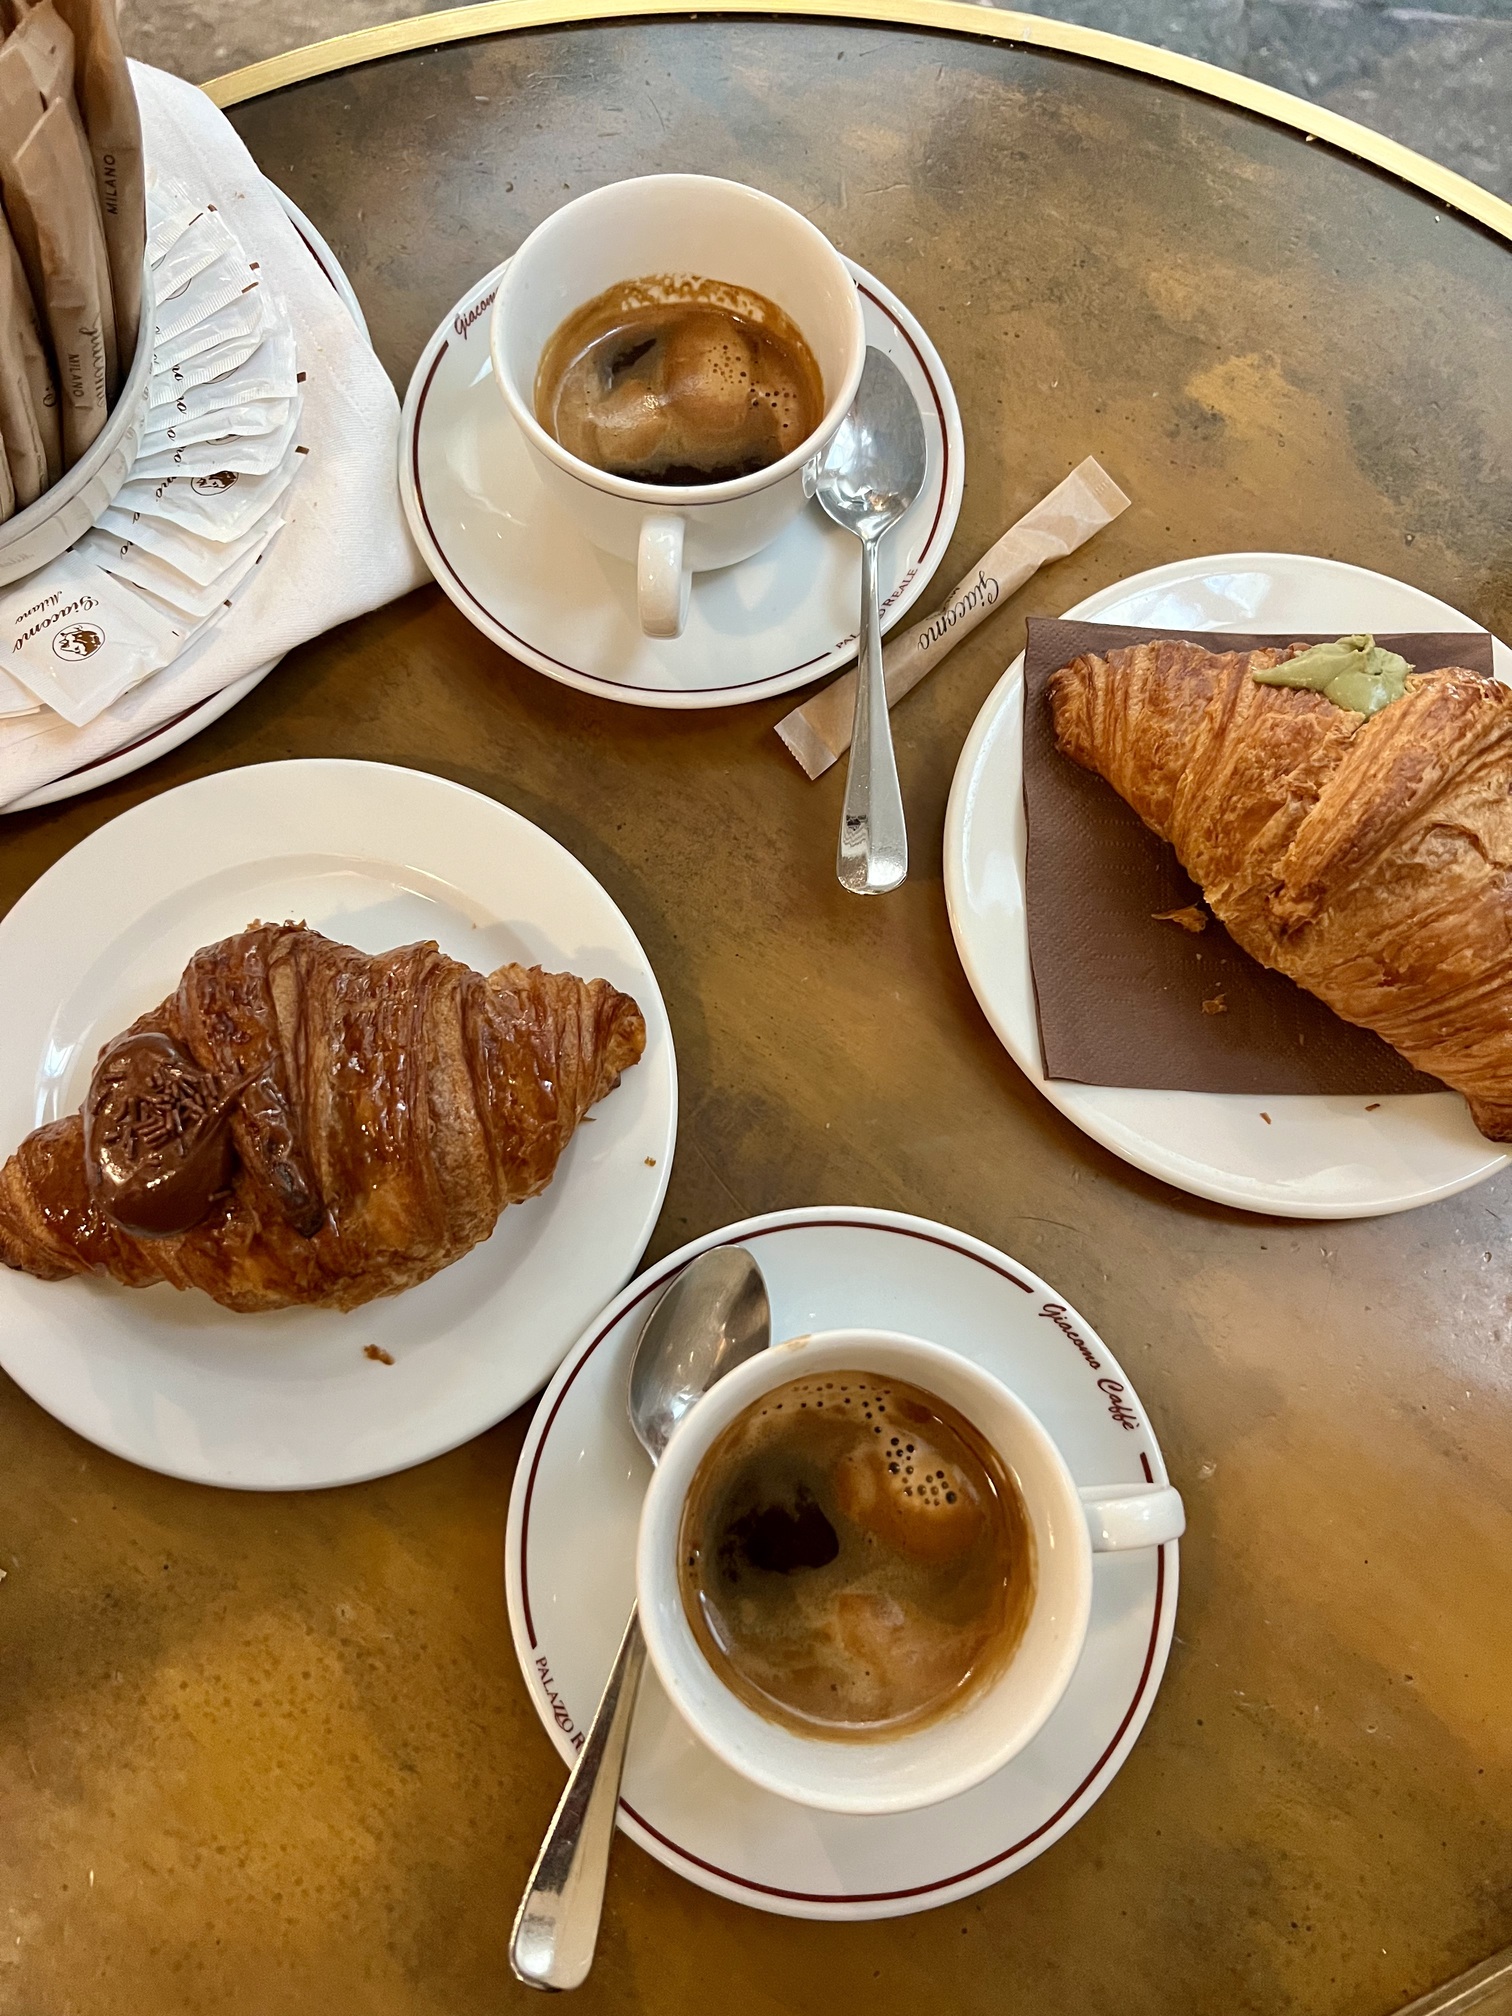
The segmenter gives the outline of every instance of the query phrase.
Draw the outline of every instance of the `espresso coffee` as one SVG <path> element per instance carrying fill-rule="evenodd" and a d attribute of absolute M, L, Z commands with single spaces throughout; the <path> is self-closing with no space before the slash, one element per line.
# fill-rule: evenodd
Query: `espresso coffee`
<path fill-rule="evenodd" d="M 754 293 L 706 281 L 650 279 L 619 284 L 582 306 L 557 329 L 542 355 L 535 386 L 536 418 L 568 452 L 606 473 L 660 485 L 704 485 L 728 481 L 765 469 L 805 441 L 824 417 L 824 392 L 820 369 L 798 329 L 777 305 Z"/>
<path fill-rule="evenodd" d="M 858 1739 L 906 1734 L 970 1700 L 1007 1664 L 1028 1620 L 1035 1583 L 1033 1536 L 1019 1490 L 996 1455 L 969 1422 L 943 1400 L 909 1383 L 864 1372 L 834 1371 L 797 1378 L 764 1395 L 727 1427 L 703 1457 L 685 1503 L 679 1535 L 679 1583 L 685 1615 L 708 1662 L 733 1692 L 761 1715 L 808 1736 Z"/>

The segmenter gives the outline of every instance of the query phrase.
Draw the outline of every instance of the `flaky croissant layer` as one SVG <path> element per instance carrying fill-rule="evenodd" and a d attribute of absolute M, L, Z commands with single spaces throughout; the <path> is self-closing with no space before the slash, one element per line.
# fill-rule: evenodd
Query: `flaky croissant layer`
<path fill-rule="evenodd" d="M 84 1122 L 77 1113 L 36 1130 L 0 1170 L 0 1261 L 47 1280 L 94 1271 L 133 1287 L 161 1281 L 199 1289 L 238 1312 L 305 1304 L 348 1309 L 421 1282 L 491 1235 L 502 1209 L 544 1191 L 579 1120 L 644 1053 L 646 1027 L 637 1003 L 605 982 L 508 965 L 485 977 L 426 943 L 371 956 L 299 926 L 258 926 L 195 954 L 174 995 L 133 1027 L 167 1035 L 228 1098 L 235 1159 L 230 1185 L 193 1229 L 164 1239 L 134 1236 L 103 1206 L 86 1157 Z"/>
<path fill-rule="evenodd" d="M 1052 676 L 1047 691 L 1060 750 L 1107 780 L 1156 833 L 1167 839 L 1219 918 L 1246 952 L 1309 989 L 1344 1019 L 1374 1030 L 1416 1066 L 1463 1093 L 1483 1134 L 1512 1140 L 1512 690 L 1464 669 L 1447 668 L 1412 677 L 1405 696 L 1368 719 L 1310 691 L 1263 686 L 1250 677 L 1304 649 L 1214 653 L 1187 642 L 1158 641 L 1078 659 Z"/>

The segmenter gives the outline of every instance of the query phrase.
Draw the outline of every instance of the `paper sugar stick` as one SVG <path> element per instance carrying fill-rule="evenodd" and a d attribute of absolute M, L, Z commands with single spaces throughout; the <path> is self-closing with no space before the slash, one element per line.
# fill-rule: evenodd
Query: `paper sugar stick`
<path fill-rule="evenodd" d="M 30 505 L 62 472 L 58 393 L 38 327 L 30 289 L 7 223 L 0 213 L 0 436 L 18 507 Z"/>
<path fill-rule="evenodd" d="M 94 168 L 75 95 L 76 57 L 74 37 L 50 0 L 29 7 L 0 52 L 0 67 L 23 63 L 46 104 L 63 102 L 85 170 L 85 182 L 94 192 Z M 119 388 L 120 376 L 109 260 L 98 198 L 94 206 L 98 229 L 90 233 L 92 255 L 96 269 L 96 291 L 101 302 L 102 334 L 105 350 L 108 400 L 113 403 Z"/>
<path fill-rule="evenodd" d="M 114 0 L 64 0 L 58 11 L 71 30 L 75 41 L 77 94 L 96 181 L 112 286 L 121 375 L 124 379 L 134 354 L 140 316 L 142 271 L 146 232 L 143 144 L 135 90 L 121 43 Z"/>
<path fill-rule="evenodd" d="M 910 624 L 889 642 L 883 652 L 884 679 L 889 708 L 917 685 L 936 663 L 1046 563 L 1068 555 L 1124 511 L 1131 502 L 1095 460 L 1089 457 L 1002 536 L 932 615 Z M 819 778 L 849 748 L 855 703 L 856 673 L 852 668 L 778 723 L 777 732 L 810 779 Z"/>

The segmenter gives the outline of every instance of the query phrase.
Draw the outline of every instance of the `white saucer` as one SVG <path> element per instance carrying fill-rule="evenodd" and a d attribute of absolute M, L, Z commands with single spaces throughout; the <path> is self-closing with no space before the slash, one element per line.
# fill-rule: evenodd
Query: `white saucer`
<path fill-rule="evenodd" d="M 694 1255 L 720 1243 L 745 1243 L 762 1266 L 772 1302 L 774 1338 L 852 1324 L 902 1330 L 948 1345 L 1000 1375 L 1052 1431 L 1079 1484 L 1168 1480 L 1159 1447 L 1126 1377 L 1093 1331 L 1042 1282 L 994 1249 L 937 1223 L 875 1209 L 828 1207 L 773 1213 L 722 1229 L 658 1263 L 612 1303 L 573 1350 L 538 1407 L 516 1471 L 506 1534 L 506 1589 L 516 1648 L 532 1700 L 563 1759 L 571 1759 L 590 1721 L 633 1596 L 633 1557 L 640 1506 L 650 1471 L 625 1417 L 629 1362 L 656 1291 Z M 618 1824 L 650 1854 L 692 1881 L 732 1900 L 793 1917 L 849 1921 L 904 1915 L 963 1898 L 1022 1868 L 1073 1826 L 1115 1777 L 1148 1716 L 1168 1655 L 1177 1603 L 1178 1547 L 1173 1543 L 1155 1552 L 1095 1555 L 1093 1610 L 1087 1645 L 1066 1696 L 1037 1738 L 993 1779 L 946 1803 L 900 1816 L 840 1816 L 798 1806 L 753 1786 L 706 1751 L 674 1712 L 648 1666 L 630 1745 Z M 1111 1411 L 1117 1400 L 1130 1419 L 1122 1428 Z"/>
<path fill-rule="evenodd" d="M 80 1434 L 141 1465 L 201 1482 L 260 1490 L 343 1484 L 409 1467 L 475 1436 L 538 1390 L 586 1321 L 634 1270 L 662 1205 L 675 1140 L 677 1071 L 658 983 L 627 921 L 591 874 L 551 838 L 506 807 L 441 778 L 392 766 L 327 759 L 251 766 L 212 775 L 146 801 L 90 835 L 43 876 L 0 923 L 0 1155 L 9 1154 L 31 1128 L 80 1106 L 99 1046 L 170 992 L 194 949 L 245 928 L 253 918 L 297 918 L 372 952 L 427 938 L 482 971 L 514 959 L 608 979 L 637 998 L 647 1020 L 647 1053 L 572 1140 L 545 1195 L 505 1212 L 492 1238 L 424 1284 L 351 1313 L 305 1309 L 236 1316 L 197 1292 L 137 1291 L 85 1277 L 49 1284 L 0 1268 L 0 1364 L 36 1401 Z M 369 1344 L 389 1353 L 391 1365 L 365 1356 Z"/>
<path fill-rule="evenodd" d="M 945 887 L 957 951 L 984 1012 L 1021 1070 L 1046 1097 L 1088 1134 L 1134 1165 L 1194 1194 L 1251 1211 L 1318 1220 L 1378 1215 L 1414 1208 L 1477 1184 L 1506 1166 L 1509 1156 L 1479 1134 L 1456 1093 L 1403 1094 L 1382 1098 L 1209 1094 L 1089 1086 L 1044 1078 L 1035 1010 L 1024 903 L 1025 825 L 1022 795 L 1022 655 L 989 695 L 966 741 L 952 787 L 945 838 Z M 1181 631 L 1411 632 L 1481 629 L 1470 618 L 1408 584 L 1343 563 L 1311 556 L 1252 553 L 1195 558 L 1148 571 L 1098 592 L 1065 613 L 1070 617 Z M 1512 652 L 1498 639 L 1493 650 L 1498 678 L 1512 684 Z"/>
<path fill-rule="evenodd" d="M 812 503 L 768 548 L 739 566 L 695 576 L 688 625 L 678 640 L 647 639 L 636 621 L 634 567 L 600 552 L 544 494 L 490 372 L 487 317 L 507 260 L 475 285 L 440 324 L 417 364 L 406 395 L 400 437 L 400 490 L 412 533 L 440 586 L 470 622 L 513 657 L 579 690 L 640 706 L 701 709 L 778 696 L 841 668 L 856 655 L 860 549 Z M 943 364 L 920 324 L 882 284 L 853 262 L 847 262 L 861 292 L 868 341 L 897 363 L 921 404 L 928 450 L 928 471 L 921 497 L 881 545 L 884 630 L 897 622 L 922 594 L 945 552 L 959 515 L 964 479 L 964 446 L 959 408 Z"/>

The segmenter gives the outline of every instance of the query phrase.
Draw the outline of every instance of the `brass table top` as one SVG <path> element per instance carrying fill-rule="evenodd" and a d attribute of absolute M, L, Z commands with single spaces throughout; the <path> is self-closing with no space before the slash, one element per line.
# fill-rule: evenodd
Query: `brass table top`
<path fill-rule="evenodd" d="M 943 586 L 1087 452 L 1129 489 L 1136 507 L 962 646 L 895 716 L 915 867 L 898 896 L 858 903 L 832 879 L 841 772 L 808 785 L 770 732 L 786 701 L 688 716 L 627 710 L 568 691 L 504 659 L 432 588 L 299 650 L 242 705 L 179 753 L 96 795 L 0 825 L 0 903 L 7 904 L 80 837 L 140 798 L 222 766 L 333 752 L 433 769 L 511 804 L 573 849 L 623 906 L 661 976 L 682 1064 L 682 1137 L 653 1254 L 747 1212 L 818 1201 L 890 1205 L 959 1224 L 1043 1273 L 1100 1328 L 1137 1382 L 1190 1510 L 1174 1656 L 1142 1741 L 1090 1817 L 1028 1869 L 964 1904 L 873 1927 L 793 1923 L 713 1899 L 622 1842 L 584 2012 L 884 2012 L 1385 2012 L 1512 1938 L 1512 1371 L 1507 1179 L 1402 1218 L 1331 1225 L 1252 1219 L 1172 1193 L 1086 1141 L 1029 1089 L 985 1027 L 952 950 L 940 880 L 944 802 L 964 733 L 1035 611 L 1056 613 L 1096 586 L 1184 553 L 1273 547 L 1327 553 L 1407 577 L 1506 634 L 1512 629 L 1512 262 L 1503 243 L 1381 174 L 1234 109 L 1083 59 L 914 29 L 833 22 L 676 20 L 534 30 L 397 57 L 239 106 L 234 123 L 345 261 L 398 383 L 453 299 L 560 200 L 613 176 L 678 166 L 743 176 L 796 204 L 922 315 L 962 396 L 970 480 Z M 503 1514 L 525 1415 L 413 1473 L 342 1491 L 276 1498 L 220 1493 L 145 1474 L 86 1445 L 0 1382 L 0 1814 L 0 2010 L 18 2015 L 470 2016 L 530 2006 L 506 1972 L 508 1923 L 562 1775 L 515 1667 L 501 1597 Z"/>

